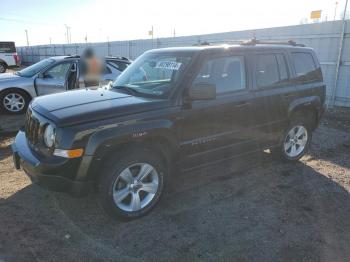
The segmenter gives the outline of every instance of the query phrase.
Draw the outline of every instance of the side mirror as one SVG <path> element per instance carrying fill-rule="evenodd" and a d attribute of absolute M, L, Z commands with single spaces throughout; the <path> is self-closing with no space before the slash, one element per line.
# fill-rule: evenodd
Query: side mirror
<path fill-rule="evenodd" d="M 44 72 L 43 74 L 42 72 L 38 74 L 37 77 L 40 78 L 44 78 L 45 77 Z"/>
<path fill-rule="evenodd" d="M 193 100 L 212 100 L 216 98 L 216 87 L 214 84 L 202 83 L 198 83 L 190 87 L 189 92 L 189 97 Z"/>

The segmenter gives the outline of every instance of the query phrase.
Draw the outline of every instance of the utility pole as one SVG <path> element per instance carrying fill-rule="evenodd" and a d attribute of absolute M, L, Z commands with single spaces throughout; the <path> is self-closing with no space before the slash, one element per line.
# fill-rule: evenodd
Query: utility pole
<path fill-rule="evenodd" d="M 51 46 L 52 43 L 52 39 L 53 38 L 49 37 L 49 42 Z"/>
<path fill-rule="evenodd" d="M 335 4 L 334 18 L 334 22 L 336 20 L 336 16 L 338 4 L 338 1 L 336 1 Z"/>
<path fill-rule="evenodd" d="M 69 26 L 65 24 L 66 25 L 64 25 L 66 29 L 66 34 L 65 32 L 66 36 L 67 44 L 70 44 L 71 42 L 71 37 L 70 30 L 71 26 L 70 28 Z"/>
<path fill-rule="evenodd" d="M 174 27 L 173 33 L 173 37 L 176 37 L 176 32 Z"/>
<path fill-rule="evenodd" d="M 336 67 L 334 83 L 331 92 L 331 100 L 330 104 L 332 108 L 335 104 L 335 98 L 338 80 L 339 74 L 339 70 L 341 62 L 341 57 L 343 48 L 345 32 L 346 20 L 345 21 L 347 10 L 348 0 L 346 0 L 345 4 L 344 13 L 342 19 L 342 32 L 341 32 L 339 48 L 338 55 L 336 63 Z"/>
<path fill-rule="evenodd" d="M 28 30 L 27 29 L 25 30 L 26 36 L 27 46 L 29 46 L 29 41 L 28 34 Z"/>

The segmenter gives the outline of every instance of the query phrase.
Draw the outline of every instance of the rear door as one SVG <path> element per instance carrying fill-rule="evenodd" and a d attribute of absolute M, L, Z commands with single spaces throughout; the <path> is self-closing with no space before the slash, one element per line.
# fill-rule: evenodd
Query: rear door
<path fill-rule="evenodd" d="M 61 92 L 63 92 L 67 90 L 67 80 L 70 70 L 72 63 L 71 61 L 65 61 L 56 64 L 51 67 L 41 74 L 35 80 L 35 87 L 38 94 L 39 95 L 43 95 Z"/>
<path fill-rule="evenodd" d="M 254 91 L 255 95 L 254 108 L 254 120 L 256 124 L 255 135 L 259 141 L 262 148 L 264 148 L 277 143 L 287 124 L 287 118 L 288 106 L 291 100 L 293 100 L 295 96 L 295 87 L 291 81 L 291 77 L 290 66 L 288 62 L 288 58 L 287 53 L 282 50 L 280 51 L 269 51 L 255 52 L 252 58 L 254 61 Z"/>
<path fill-rule="evenodd" d="M 322 105 L 325 101 L 325 87 L 320 66 L 314 53 L 306 50 L 304 51 L 291 51 L 291 60 L 293 64 L 294 72 L 294 76 L 293 81 L 295 84 L 297 92 L 296 96 L 305 98 L 307 97 L 316 96 L 320 97 Z"/>
<path fill-rule="evenodd" d="M 217 97 L 213 100 L 208 100 L 192 101 L 190 108 L 184 108 L 182 113 L 183 117 L 181 128 L 181 144 L 182 156 L 187 156 L 185 165 L 200 165 L 220 160 L 227 157 L 237 154 L 241 154 L 252 149 L 256 144 L 252 135 L 252 104 L 253 94 L 250 89 L 250 84 L 248 81 L 247 62 L 244 53 L 235 53 L 229 54 L 225 53 L 226 54 L 212 55 L 204 60 L 200 70 L 197 74 L 192 84 L 199 83 L 215 84 L 217 91 Z"/>

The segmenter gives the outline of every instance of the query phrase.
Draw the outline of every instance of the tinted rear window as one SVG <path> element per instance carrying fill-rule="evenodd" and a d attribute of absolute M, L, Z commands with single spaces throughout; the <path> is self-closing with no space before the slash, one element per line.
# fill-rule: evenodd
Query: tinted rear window
<path fill-rule="evenodd" d="M 15 43 L 13 42 L 0 42 L 0 53 L 14 53 L 16 52 Z"/>
<path fill-rule="evenodd" d="M 297 80 L 304 82 L 317 81 L 322 81 L 322 76 L 320 68 L 317 67 L 313 57 L 311 53 L 303 52 L 293 52 L 292 55 L 295 69 L 297 78 Z"/>
<path fill-rule="evenodd" d="M 274 55 L 272 54 L 263 54 L 257 56 L 256 73 L 256 75 L 258 87 L 263 88 L 271 86 L 279 82 L 279 75 L 277 61 Z"/>

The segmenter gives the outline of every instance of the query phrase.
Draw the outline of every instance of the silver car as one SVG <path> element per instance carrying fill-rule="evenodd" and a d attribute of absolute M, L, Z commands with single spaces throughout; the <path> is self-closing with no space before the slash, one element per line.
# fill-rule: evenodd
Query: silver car
<path fill-rule="evenodd" d="M 81 73 L 80 56 L 58 56 L 45 59 L 24 69 L 14 73 L 6 73 L 0 75 L 0 110 L 6 113 L 24 113 L 31 99 L 38 96 L 66 91 L 85 87 L 84 80 Z M 121 57 L 105 57 L 105 63 L 104 72 L 101 79 L 101 84 L 106 84 L 110 81 L 115 80 L 118 75 L 131 63 L 127 58 Z"/>

